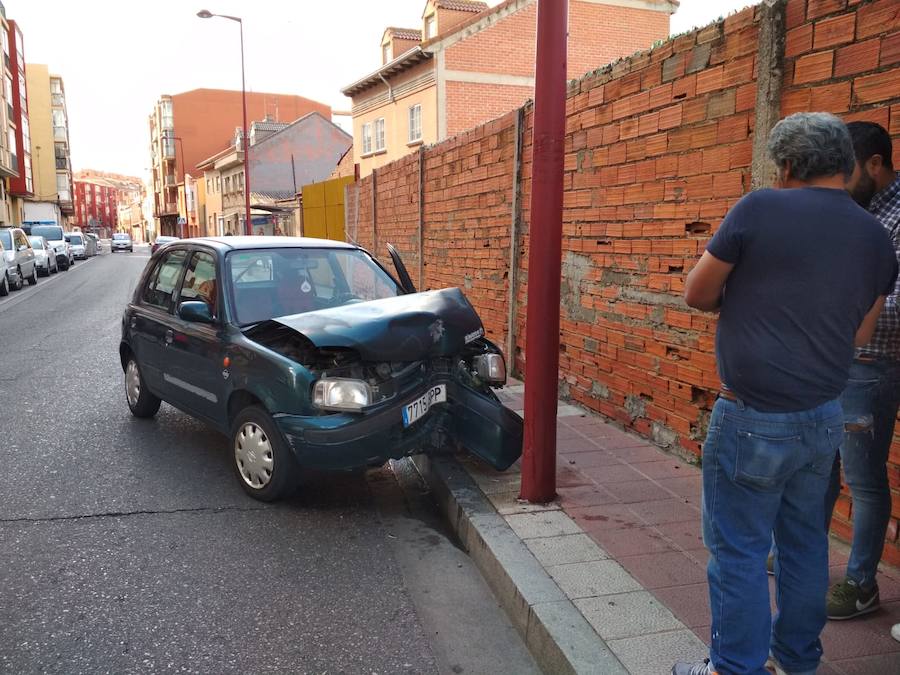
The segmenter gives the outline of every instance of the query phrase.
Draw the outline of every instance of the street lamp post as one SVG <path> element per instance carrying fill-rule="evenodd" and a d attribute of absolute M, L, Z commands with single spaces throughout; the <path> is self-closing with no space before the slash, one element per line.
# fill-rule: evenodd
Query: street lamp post
<path fill-rule="evenodd" d="M 243 120 L 242 133 L 242 141 L 244 156 L 244 181 L 245 203 L 245 227 L 247 235 L 252 234 L 252 227 L 250 211 L 250 185 L 249 152 L 249 138 L 247 124 L 247 110 L 246 93 L 242 18 L 234 16 L 215 14 L 205 9 L 197 12 L 197 17 L 205 19 L 216 17 L 224 18 L 238 23 L 240 30 L 242 93 Z"/>

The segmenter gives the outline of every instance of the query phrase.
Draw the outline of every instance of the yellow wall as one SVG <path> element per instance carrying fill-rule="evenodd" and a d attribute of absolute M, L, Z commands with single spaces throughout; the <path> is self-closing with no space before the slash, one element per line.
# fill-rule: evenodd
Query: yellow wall
<path fill-rule="evenodd" d="M 419 144 L 408 145 L 408 109 L 415 104 L 422 104 L 422 143 L 429 145 L 438 141 L 437 105 L 437 87 L 433 83 L 423 88 L 406 95 L 395 97 L 394 103 L 387 100 L 379 107 L 353 115 L 354 157 L 360 168 L 360 176 L 369 175 L 373 168 L 377 168 L 417 150 Z M 363 141 L 362 128 L 365 123 L 372 122 L 381 117 L 385 117 L 385 152 L 368 155 L 362 155 Z M 401 76 L 390 80 L 393 87 L 419 76 L 433 68 L 433 64 L 429 62 L 413 69 Z M 354 98 L 354 107 L 364 103 L 366 99 L 386 93 L 385 85 L 380 85 Z M 373 149 L 374 147 L 374 127 L 373 129 Z"/>
<path fill-rule="evenodd" d="M 50 84 L 49 70 L 46 65 L 28 63 L 26 67 L 26 86 L 28 94 L 29 121 L 30 129 L 34 186 L 34 199 L 38 201 L 55 200 L 57 195 L 54 143 L 52 127 Z"/>
<path fill-rule="evenodd" d="M 218 191 L 216 189 L 216 177 L 219 176 L 221 182 L 220 173 L 213 169 L 204 171 L 205 210 L 207 226 L 209 232 L 208 236 L 219 236 L 218 223 L 218 219 L 222 214 L 222 203 L 221 184 Z M 208 179 L 211 188 L 207 191 L 205 186 Z M 213 217 L 211 230 L 209 224 L 209 216 Z"/>
<path fill-rule="evenodd" d="M 345 221 L 344 200 L 345 186 L 354 182 L 354 177 L 343 177 L 306 185 L 302 187 L 303 213 L 303 236 L 343 241 L 345 240 Z"/>

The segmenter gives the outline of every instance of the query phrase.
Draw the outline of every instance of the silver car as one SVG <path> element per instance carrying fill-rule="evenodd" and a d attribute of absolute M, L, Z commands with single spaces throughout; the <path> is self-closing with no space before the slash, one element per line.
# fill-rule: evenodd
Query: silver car
<path fill-rule="evenodd" d="M 45 224 L 43 225 L 32 225 L 29 232 L 30 236 L 42 236 L 51 246 L 55 252 L 58 265 L 60 270 L 67 271 L 74 263 L 74 258 L 72 254 L 71 248 L 65 238 L 63 228 L 56 224 Z"/>
<path fill-rule="evenodd" d="M 127 233 L 117 232 L 112 235 L 111 244 L 111 252 L 121 251 L 126 250 L 132 253 L 133 249 L 133 242 L 131 236 Z"/>
<path fill-rule="evenodd" d="M 85 243 L 85 238 L 83 234 L 79 232 L 65 233 L 65 239 L 70 245 L 74 259 L 86 260 L 87 256 L 87 247 Z"/>
<path fill-rule="evenodd" d="M 37 284 L 38 278 L 34 252 L 25 232 L 20 228 L 1 228 L 0 233 L 0 241 L 3 245 L 4 250 L 3 254 L 7 263 L 10 286 L 16 290 L 23 288 L 25 278 L 32 285 Z"/>
<path fill-rule="evenodd" d="M 35 260 L 39 276 L 48 276 L 58 272 L 58 263 L 54 248 L 41 236 L 30 236 L 29 239 L 35 254 Z"/>

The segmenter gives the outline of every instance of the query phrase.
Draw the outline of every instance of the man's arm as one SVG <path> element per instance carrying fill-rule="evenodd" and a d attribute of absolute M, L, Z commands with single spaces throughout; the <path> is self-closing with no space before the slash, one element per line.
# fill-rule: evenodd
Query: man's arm
<path fill-rule="evenodd" d="M 720 305 L 724 287 L 727 279 L 734 267 L 734 264 L 724 262 L 706 251 L 687 277 L 684 294 L 685 301 L 688 306 L 704 311 L 717 311 Z"/>
<path fill-rule="evenodd" d="M 879 296 L 864 318 L 857 331 L 855 338 L 855 347 L 863 347 L 869 343 L 875 330 L 878 318 L 881 313 L 885 303 L 885 296 Z"/>

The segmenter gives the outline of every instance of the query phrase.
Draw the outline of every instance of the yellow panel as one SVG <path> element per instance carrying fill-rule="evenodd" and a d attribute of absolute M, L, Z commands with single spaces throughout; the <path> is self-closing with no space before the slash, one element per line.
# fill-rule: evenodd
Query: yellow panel
<path fill-rule="evenodd" d="M 303 227 L 305 236 L 317 238 L 327 238 L 326 215 L 325 207 L 308 207 L 304 202 L 304 211 L 303 209 L 304 220 Z"/>
<path fill-rule="evenodd" d="M 312 184 L 303 186 L 302 191 L 302 196 L 304 205 L 308 205 L 312 207 L 321 207 L 325 206 L 325 185 L 321 183 Z"/>
<path fill-rule="evenodd" d="M 330 205 L 325 207 L 327 228 L 327 239 L 344 241 L 344 208 L 342 204 L 337 205 Z"/>

